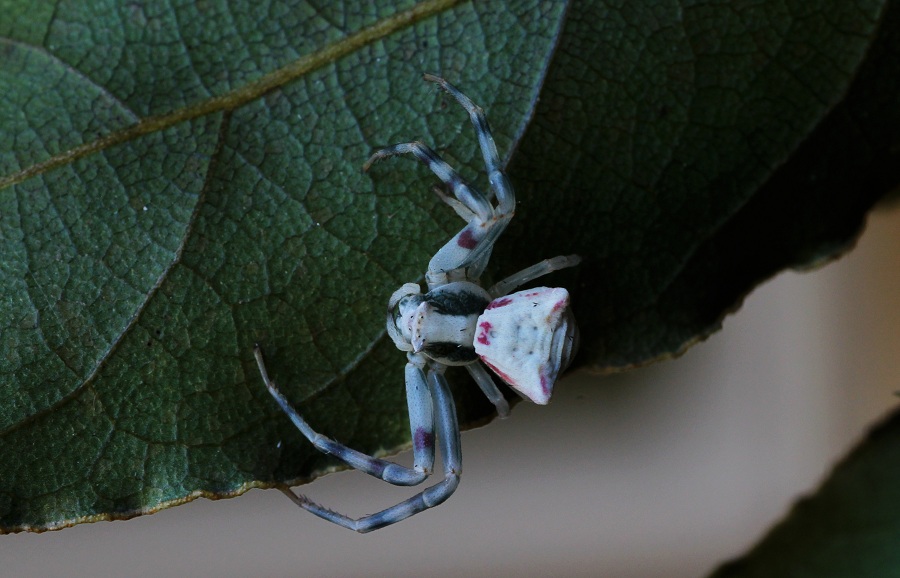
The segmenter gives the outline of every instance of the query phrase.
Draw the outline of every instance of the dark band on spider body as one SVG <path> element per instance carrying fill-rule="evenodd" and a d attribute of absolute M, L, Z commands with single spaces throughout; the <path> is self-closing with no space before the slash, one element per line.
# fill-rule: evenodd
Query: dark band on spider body
<path fill-rule="evenodd" d="M 489 304 L 491 300 L 483 295 L 484 291 L 477 292 L 466 286 L 463 286 L 454 291 L 447 291 L 435 290 L 425 294 L 424 298 L 433 305 L 436 311 L 443 315 L 458 316 L 480 315 Z"/>
<path fill-rule="evenodd" d="M 438 359 L 449 364 L 460 365 L 471 363 L 478 360 L 474 347 L 469 347 L 457 343 L 449 342 L 429 342 L 422 348 L 421 352 L 434 359 Z"/>

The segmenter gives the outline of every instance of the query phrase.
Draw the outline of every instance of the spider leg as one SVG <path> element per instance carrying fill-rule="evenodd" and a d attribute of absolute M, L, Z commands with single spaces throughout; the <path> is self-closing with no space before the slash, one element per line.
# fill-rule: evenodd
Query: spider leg
<path fill-rule="evenodd" d="M 436 253 L 430 262 L 426 279 L 430 288 L 442 285 L 451 281 L 469 278 L 477 279 L 485 267 L 494 243 L 511 216 L 498 214 L 496 210 L 482 193 L 470 185 L 429 147 L 418 141 L 398 144 L 376 151 L 363 167 L 365 171 L 378 159 L 409 153 L 424 164 L 448 186 L 455 199 L 443 194 L 439 195 L 456 213 L 467 220 L 468 224 Z M 465 268 L 474 264 L 475 274 L 466 275 Z"/>
<path fill-rule="evenodd" d="M 445 368 L 439 364 L 434 364 L 428 374 L 427 382 L 434 405 L 437 422 L 437 433 L 441 446 L 445 477 L 442 481 L 406 500 L 376 513 L 356 519 L 341 514 L 314 503 L 304 496 L 296 494 L 288 489 L 281 489 L 298 506 L 326 520 L 361 533 L 367 532 L 393 524 L 442 503 L 450 497 L 456 489 L 460 481 L 461 467 L 460 437 L 454 402 L 443 372 Z"/>
<path fill-rule="evenodd" d="M 410 154 L 430 169 L 442 182 L 446 184 L 457 200 L 480 220 L 489 220 L 493 214 L 493 208 L 488 200 L 480 191 L 473 187 L 433 150 L 421 142 L 414 141 L 406 143 L 400 143 L 376 151 L 366 162 L 363 167 L 364 172 L 368 170 L 374 162 L 387 157 L 406 154 Z M 456 206 L 445 199 L 447 203 L 456 210 Z"/>
<path fill-rule="evenodd" d="M 521 285 L 529 281 L 550 273 L 554 271 L 578 265 L 582 261 L 579 255 L 569 255 L 567 256 L 559 256 L 542 261 L 518 272 L 500 281 L 491 287 L 487 292 L 494 298 L 500 297 L 508 294 Z"/>
<path fill-rule="evenodd" d="M 435 195 L 454 210 L 464 221 L 468 222 L 475 218 L 475 213 L 470 210 L 458 200 L 448 195 L 441 186 L 436 185 L 431 188 Z"/>
<path fill-rule="evenodd" d="M 438 197 L 452 208 L 462 219 L 468 223 L 472 222 L 476 217 L 474 213 L 457 200 L 447 195 L 441 187 L 437 185 L 433 187 L 433 191 Z M 482 252 L 478 260 L 471 263 L 466 267 L 466 271 L 462 278 L 478 279 L 484 271 L 488 263 L 491 254 L 490 250 Z M 446 282 L 450 279 L 443 279 L 444 274 L 438 274 L 438 283 L 431 283 L 431 289 L 442 282 Z"/>
<path fill-rule="evenodd" d="M 443 90 L 455 98 L 460 105 L 466 110 L 475 129 L 486 167 L 493 194 L 497 197 L 501 214 L 511 214 L 515 207 L 515 197 L 514 192 L 504 172 L 500 167 L 499 155 L 486 117 L 482 108 L 478 106 L 468 97 L 444 79 L 432 74 L 423 74 L 424 80 L 435 83 Z"/>
<path fill-rule="evenodd" d="M 490 401 L 494 404 L 500 418 L 505 418 L 509 416 L 509 405 L 505 398 L 490 375 L 480 362 L 476 362 L 464 366 L 477 383 L 482 391 Z"/>
<path fill-rule="evenodd" d="M 410 406 L 411 426 L 415 440 L 414 451 L 416 467 L 410 468 L 357 451 L 316 432 L 293 407 L 268 376 L 258 344 L 253 351 L 267 389 L 278 404 L 304 436 L 318 449 L 324 453 L 335 456 L 351 467 L 394 485 L 411 486 L 419 484 L 428 477 L 433 462 L 434 450 L 433 417 L 428 417 L 427 407 L 431 405 L 430 394 L 426 386 L 423 371 L 411 362 L 407 367 L 407 394 Z"/>
<path fill-rule="evenodd" d="M 455 87 L 443 79 L 426 73 L 423 77 L 426 81 L 435 83 L 454 98 L 466 110 L 475 129 L 487 171 L 491 189 L 487 199 L 497 198 L 497 206 L 492 208 L 490 219 L 472 221 L 438 252 L 431 260 L 426 277 L 430 288 L 452 281 L 465 279 L 477 280 L 487 265 L 494 244 L 514 214 L 515 206 L 515 193 L 501 167 L 501 163 L 493 136 L 483 110 Z"/>
<path fill-rule="evenodd" d="M 428 475 L 432 472 L 435 454 L 434 412 L 432 394 L 428 386 L 423 369 L 427 359 L 420 354 L 408 353 L 409 362 L 405 368 L 406 379 L 407 401 L 414 456 L 414 469 Z"/>

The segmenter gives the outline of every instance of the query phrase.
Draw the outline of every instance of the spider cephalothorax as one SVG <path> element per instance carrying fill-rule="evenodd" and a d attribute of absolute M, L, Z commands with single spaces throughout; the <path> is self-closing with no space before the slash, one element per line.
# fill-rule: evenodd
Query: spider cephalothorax
<path fill-rule="evenodd" d="M 508 403 L 484 365 L 520 394 L 538 404 L 547 404 L 557 377 L 569 364 L 577 348 L 578 332 L 569 305 L 569 294 L 565 289 L 541 287 L 510 293 L 520 285 L 558 269 L 574 266 L 581 260 L 576 255 L 554 257 L 527 268 L 486 289 L 478 283 L 495 243 L 512 217 L 515 206 L 514 192 L 500 166 L 499 156 L 483 111 L 461 92 L 438 76 L 424 75 L 456 99 L 468 113 L 475 127 L 491 187 L 485 195 L 470 185 L 426 145 L 418 142 L 402 143 L 377 151 L 363 167 L 367 170 L 375 160 L 401 154 L 412 154 L 440 178 L 452 195 L 436 192 L 468 224 L 432 257 L 425 276 L 429 291 L 423 293 L 419 284 L 407 283 L 390 296 L 385 327 L 398 349 L 407 352 L 406 385 L 415 466 L 409 468 L 359 452 L 315 432 L 297 412 L 268 377 L 259 348 L 254 351 L 260 371 L 271 394 L 303 434 L 319 449 L 342 460 L 348 465 L 395 485 L 415 485 L 424 481 L 433 469 L 436 439 L 443 455 L 444 480 L 407 500 L 372 515 L 354 519 L 325 508 L 288 489 L 282 490 L 299 506 L 323 518 L 361 533 L 387 526 L 445 501 L 458 487 L 461 471 L 459 430 L 453 400 L 443 373 L 447 366 L 464 366 L 503 418 L 509 413 Z"/>

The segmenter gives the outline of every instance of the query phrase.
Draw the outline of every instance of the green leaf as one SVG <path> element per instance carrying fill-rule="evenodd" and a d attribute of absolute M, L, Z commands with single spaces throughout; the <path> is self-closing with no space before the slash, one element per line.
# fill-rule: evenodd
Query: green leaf
<path fill-rule="evenodd" d="M 839 464 L 815 495 L 799 501 L 784 521 L 780 523 L 746 556 L 723 566 L 713 574 L 714 578 L 786 577 L 801 578 L 887 577 L 900 575 L 900 549 L 896 546 L 900 540 L 900 412 L 896 412 L 872 431 L 864 442 Z"/>
<path fill-rule="evenodd" d="M 625 367 L 678 352 L 709 333 L 754 285 L 781 268 L 816 263 L 851 242 L 872 202 L 897 182 L 898 86 L 894 5 L 873 0 L 848 4 L 832 0 L 757 3 L 738 9 L 729 2 L 581 3 L 544 2 L 464 3 L 459 1 L 292 3 L 64 3 L 48 11 L 21 0 L 0 0 L 0 247 L 0 343 L 0 527 L 6 531 L 55 528 L 98 519 L 125 518 L 204 496 L 220 497 L 322 474 L 335 466 L 296 432 L 265 391 L 251 356 L 254 342 L 262 344 L 272 375 L 315 428 L 360 450 L 389 453 L 409 442 L 400 354 L 385 335 L 382 308 L 394 288 L 421 278 L 431 254 L 460 227 L 459 220 L 428 191 L 435 179 L 409 160 L 380 164 L 366 176 L 359 168 L 375 147 L 416 138 L 431 144 L 466 175 L 484 180 L 473 130 L 455 103 L 421 81 L 421 71 L 440 72 L 485 108 L 518 190 L 518 215 L 496 248 L 490 270 L 501 276 L 555 254 L 581 253 L 585 264 L 547 281 L 572 287 L 585 341 L 582 360 L 604 368 Z M 469 381 L 460 378 L 456 393 L 461 421 L 470 425 L 488 420 L 492 409 Z"/>
<path fill-rule="evenodd" d="M 896 2 L 797 1 L 740 3 L 700 0 L 689 2 L 615 3 L 575 3 L 572 8 L 530 129 L 509 166 L 511 174 L 528 179 L 519 186 L 520 209 L 505 242 L 497 245 L 496 258 L 519 266 L 534 258 L 509 237 L 526 238 L 549 255 L 574 247 L 589 256 L 579 270 L 580 292 L 576 292 L 576 312 L 584 329 L 583 358 L 603 370 L 622 369 L 677 354 L 720 328 L 722 317 L 734 310 L 753 287 L 786 267 L 809 267 L 835 256 L 852 245 L 870 205 L 900 181 L 900 109 Z M 544 210 L 548 199 L 567 208 L 562 215 Z"/>

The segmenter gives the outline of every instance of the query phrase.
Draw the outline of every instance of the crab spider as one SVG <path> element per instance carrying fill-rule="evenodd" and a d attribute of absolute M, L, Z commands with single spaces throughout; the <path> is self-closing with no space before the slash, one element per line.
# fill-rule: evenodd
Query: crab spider
<path fill-rule="evenodd" d="M 406 283 L 389 298 L 386 319 L 387 332 L 399 350 L 407 352 L 405 379 L 414 458 L 413 468 L 361 453 L 314 431 L 269 378 L 258 344 L 254 352 L 262 378 L 272 396 L 302 434 L 320 451 L 335 456 L 351 467 L 397 486 L 413 486 L 422 483 L 431 474 L 435 459 L 435 439 L 440 445 L 445 479 L 406 500 L 376 513 L 356 519 L 334 512 L 285 487 L 281 489 L 294 503 L 324 519 L 362 533 L 390 525 L 446 501 L 458 486 L 461 473 L 460 433 L 453 400 L 444 374 L 447 366 L 464 366 L 502 418 L 509 414 L 509 405 L 484 365 L 520 394 L 538 404 L 547 404 L 557 377 L 569 364 L 577 348 L 578 331 L 569 307 L 569 295 L 565 289 L 540 287 L 512 293 L 520 285 L 551 272 L 579 264 L 576 254 L 548 259 L 512 275 L 486 289 L 478 283 L 495 243 L 514 214 L 516 196 L 502 169 L 495 144 L 482 109 L 447 81 L 427 73 L 424 77 L 451 95 L 468 113 L 476 131 L 489 178 L 490 192 L 485 195 L 468 183 L 430 148 L 421 142 L 401 143 L 379 150 L 363 165 L 366 171 L 379 159 L 409 153 L 428 167 L 444 183 L 451 196 L 438 189 L 438 196 L 468 224 L 434 255 L 425 274 L 428 290 L 424 295 L 419 284 Z"/>

